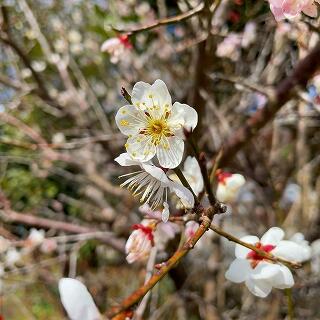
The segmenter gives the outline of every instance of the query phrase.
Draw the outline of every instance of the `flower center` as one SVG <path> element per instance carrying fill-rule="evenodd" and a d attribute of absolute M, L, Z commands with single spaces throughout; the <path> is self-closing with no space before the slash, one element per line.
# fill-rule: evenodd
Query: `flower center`
<path fill-rule="evenodd" d="M 250 251 L 247 255 L 247 259 L 249 259 L 251 263 L 252 268 L 255 268 L 258 264 L 261 261 L 265 260 L 265 258 L 254 251 Z M 263 245 L 259 242 L 255 244 L 255 246 L 256 248 L 267 253 L 271 252 L 276 246 L 270 244 L 264 245 Z"/>
<path fill-rule="evenodd" d="M 132 227 L 133 230 L 139 230 L 143 232 L 147 237 L 149 240 L 149 241 L 153 242 L 153 237 L 154 239 L 153 232 L 153 228 L 149 227 L 150 226 L 145 226 L 141 224 L 134 224 Z"/>
<path fill-rule="evenodd" d="M 171 130 L 170 129 L 165 118 L 155 119 L 150 118 L 149 117 L 148 122 L 146 129 L 141 132 L 142 133 L 151 136 L 151 142 L 156 145 L 158 145 L 161 141 L 162 137 L 167 137 L 172 136 Z"/>

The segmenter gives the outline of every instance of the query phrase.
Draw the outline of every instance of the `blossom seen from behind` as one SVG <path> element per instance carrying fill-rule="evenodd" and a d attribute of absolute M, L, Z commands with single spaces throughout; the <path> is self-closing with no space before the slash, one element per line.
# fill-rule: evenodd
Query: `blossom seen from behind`
<path fill-rule="evenodd" d="M 236 258 L 231 264 L 225 275 L 227 279 L 238 284 L 244 282 L 251 293 L 259 297 L 265 298 L 271 292 L 272 288 L 276 288 L 280 289 L 291 288 L 294 284 L 294 280 L 291 272 L 285 265 L 271 261 L 263 257 L 246 247 L 236 244 L 235 251 Z M 300 245 L 292 241 L 283 240 L 284 235 L 284 231 L 277 227 L 272 227 L 259 239 L 258 237 L 249 235 L 241 238 L 241 241 L 254 245 L 261 250 L 274 256 L 292 261 L 299 262 L 305 261 L 305 249 Z"/>
<path fill-rule="evenodd" d="M 165 171 L 157 167 L 150 161 L 146 162 L 142 162 L 132 159 L 128 153 L 123 153 L 114 160 L 123 166 L 131 166 L 133 165 L 140 166 L 140 170 L 127 174 L 121 177 L 129 177 L 125 182 L 121 184 L 122 187 L 126 187 L 130 190 L 132 190 L 134 195 L 141 196 L 140 202 L 150 204 L 152 211 L 162 205 L 162 219 L 164 222 L 168 221 L 169 216 L 168 193 L 173 192 L 180 198 L 185 207 L 192 208 L 194 205 L 194 199 L 192 193 L 186 188 L 180 184 L 169 179 Z"/>
<path fill-rule="evenodd" d="M 119 36 L 111 38 L 105 41 L 101 46 L 101 50 L 102 52 L 106 52 L 110 54 L 110 61 L 115 64 L 120 60 L 123 55 L 127 54 L 127 50 L 128 51 L 133 48 L 131 42 L 130 44 L 129 36 L 127 35 L 119 35 Z"/>
<path fill-rule="evenodd" d="M 196 127 L 198 120 L 197 112 L 191 107 L 186 104 L 175 102 L 172 106 L 172 100 L 168 90 L 164 82 L 158 79 L 151 85 L 144 82 L 139 82 L 134 85 L 131 98 L 132 104 L 121 107 L 116 114 L 116 123 L 121 132 L 129 138 L 125 145 L 127 151 L 133 159 L 143 162 L 150 161 L 155 155 L 163 168 L 176 168 L 181 162 L 184 150 L 184 136 L 183 129 L 192 130 Z"/>

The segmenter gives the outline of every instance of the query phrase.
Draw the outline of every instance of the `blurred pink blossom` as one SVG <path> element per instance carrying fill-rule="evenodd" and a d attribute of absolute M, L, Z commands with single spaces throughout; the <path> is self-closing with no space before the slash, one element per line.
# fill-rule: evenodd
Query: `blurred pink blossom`
<path fill-rule="evenodd" d="M 302 12 L 307 15 L 313 17 L 317 17 L 317 7 L 315 2 L 320 3 L 320 0 L 269 0 L 271 10 L 276 20 L 291 19 L 297 16 Z"/>
<path fill-rule="evenodd" d="M 112 63 L 116 63 L 120 60 L 121 56 L 126 54 L 129 49 L 132 49 L 132 45 L 129 39 L 129 35 L 119 35 L 119 36 L 111 38 L 107 40 L 102 44 L 101 49 L 102 52 L 106 52 L 110 54 L 111 58 L 110 60 Z"/>

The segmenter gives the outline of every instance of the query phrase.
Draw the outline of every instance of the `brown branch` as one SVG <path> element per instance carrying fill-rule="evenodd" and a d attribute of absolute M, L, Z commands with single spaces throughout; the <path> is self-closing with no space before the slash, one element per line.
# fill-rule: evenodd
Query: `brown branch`
<path fill-rule="evenodd" d="M 308 55 L 297 64 L 292 73 L 279 84 L 272 95 L 267 104 L 263 109 L 256 112 L 252 117 L 248 119 L 244 126 L 235 131 L 228 139 L 222 147 L 223 149 L 223 154 L 220 163 L 223 167 L 228 164 L 239 150 L 251 140 L 269 121 L 273 119 L 276 114 L 286 102 L 288 102 L 295 93 L 297 87 L 301 87 L 305 88 L 309 79 L 313 76 L 320 66 L 320 42 L 319 42 Z"/>
<path fill-rule="evenodd" d="M 245 242 L 237 238 L 221 229 L 214 225 L 211 225 L 210 228 L 212 230 L 218 234 L 224 237 L 230 241 L 234 242 L 243 246 L 257 253 L 258 255 L 263 257 L 274 262 L 279 262 L 288 266 L 292 268 L 297 269 L 302 267 L 301 263 L 291 261 L 284 259 L 280 257 L 277 257 L 271 254 L 259 249 L 253 245 Z"/>
<path fill-rule="evenodd" d="M 198 14 L 203 11 L 204 7 L 204 3 L 200 3 L 198 6 L 191 10 L 187 12 L 177 15 L 177 16 L 165 18 L 157 21 L 152 24 L 140 27 L 135 29 L 129 30 L 124 30 L 113 28 L 116 32 L 129 34 L 130 35 L 136 33 L 150 30 L 161 26 L 180 22 L 190 18 Z"/>
<path fill-rule="evenodd" d="M 195 245 L 199 239 L 203 236 L 210 226 L 213 216 L 216 212 L 217 208 L 211 207 L 204 211 L 204 216 L 201 224 L 194 234 L 182 247 L 177 250 L 169 260 L 162 264 L 162 267 L 149 279 L 150 280 L 134 292 L 128 297 L 118 306 L 113 308 L 106 313 L 107 318 L 113 318 L 118 314 L 128 309 L 134 305 L 142 299 L 146 294 L 150 290 L 185 256 Z"/>

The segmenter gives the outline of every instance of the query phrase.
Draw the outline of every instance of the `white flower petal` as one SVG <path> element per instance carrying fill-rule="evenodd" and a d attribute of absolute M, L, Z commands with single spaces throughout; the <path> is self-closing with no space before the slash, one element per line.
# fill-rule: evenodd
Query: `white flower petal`
<path fill-rule="evenodd" d="M 184 164 L 184 168 L 183 173 L 185 176 L 195 194 L 197 195 L 203 190 L 204 186 L 204 184 L 200 168 L 198 162 L 195 157 L 188 156 L 185 161 Z"/>
<path fill-rule="evenodd" d="M 252 269 L 248 260 L 244 259 L 235 259 L 231 264 L 225 274 L 226 279 L 233 282 L 238 283 L 244 282 L 249 276 Z"/>
<path fill-rule="evenodd" d="M 94 302 L 92 297 L 88 291 L 85 285 L 79 281 L 75 279 L 67 278 L 62 278 L 59 282 L 59 290 L 62 303 L 69 316 L 71 320 L 100 320 L 100 314 Z"/>
<path fill-rule="evenodd" d="M 279 265 L 279 272 L 277 276 L 274 280 L 273 287 L 280 289 L 290 288 L 293 287 L 294 283 L 294 279 L 292 274 L 289 268 L 283 265 Z"/>
<path fill-rule="evenodd" d="M 280 228 L 276 227 L 272 227 L 263 235 L 261 239 L 261 243 L 264 245 L 273 245 L 277 246 L 279 242 L 283 239 L 284 235 L 284 231 Z"/>
<path fill-rule="evenodd" d="M 268 296 L 272 289 L 272 287 L 268 282 L 261 280 L 255 280 L 250 278 L 248 279 L 247 279 L 245 283 L 250 292 L 256 296 L 263 298 L 264 298 L 267 296 Z"/>
<path fill-rule="evenodd" d="M 172 102 L 171 97 L 166 85 L 162 80 L 158 79 L 152 84 L 152 85 L 150 89 L 150 93 L 153 97 L 153 101 L 156 106 L 159 106 L 161 111 L 164 111 L 165 107 L 171 108 Z"/>
<path fill-rule="evenodd" d="M 302 9 L 303 13 L 311 17 L 317 17 L 318 12 L 317 7 L 315 3 L 311 3 L 309 4 Z"/>
<path fill-rule="evenodd" d="M 273 286 L 273 278 L 277 276 L 279 274 L 280 270 L 280 265 L 262 261 L 258 263 L 258 264 L 253 270 L 252 275 L 251 273 L 251 278 L 255 280 L 264 280 L 269 281 Z"/>
<path fill-rule="evenodd" d="M 303 247 L 296 243 L 291 241 L 285 240 L 283 240 L 279 242 L 280 243 L 276 246 L 277 247 L 270 252 L 276 256 L 286 259 L 298 262 L 302 262 L 308 259 L 308 258 L 305 251 Z"/>
<path fill-rule="evenodd" d="M 165 224 L 168 221 L 170 213 L 169 208 L 169 206 L 167 202 L 164 202 L 163 205 L 164 207 L 162 211 L 162 220 Z"/>
<path fill-rule="evenodd" d="M 173 126 L 177 128 L 177 129 L 183 127 L 187 129 L 188 130 L 192 130 L 197 126 L 198 120 L 198 115 L 195 109 L 186 104 L 182 104 L 178 102 L 174 102 L 172 109 L 172 112 L 169 118 L 168 117 L 168 122 Z"/>
<path fill-rule="evenodd" d="M 173 181 L 171 182 L 170 183 L 170 190 L 176 194 L 179 198 L 184 206 L 187 208 L 193 208 L 194 206 L 194 198 L 190 190 L 185 187 L 179 183 Z"/>
<path fill-rule="evenodd" d="M 236 258 L 245 259 L 247 256 L 250 251 L 251 253 L 251 250 L 245 247 L 238 244 L 236 244 L 235 249 L 235 254 Z M 259 238 L 255 236 L 248 235 L 241 238 L 241 241 L 243 241 L 250 244 L 254 244 L 253 245 L 259 242 Z"/>
<path fill-rule="evenodd" d="M 233 189 L 234 191 L 238 191 L 238 189 L 239 189 L 244 185 L 246 181 L 244 177 L 240 174 L 232 174 L 232 176 L 226 179 L 226 187 L 229 188 Z"/>
<path fill-rule="evenodd" d="M 120 131 L 125 135 L 135 135 L 139 133 L 141 129 L 145 128 L 147 123 L 146 118 L 143 112 L 134 106 L 130 105 L 126 105 L 126 106 L 121 107 L 118 111 L 115 118 L 116 122 L 117 125 Z"/>
<path fill-rule="evenodd" d="M 142 102 L 146 102 L 148 90 L 151 88 L 151 85 L 147 83 L 140 81 L 135 84 L 133 88 L 131 97 L 132 101 L 132 102 L 136 107 L 138 103 L 140 107 L 143 108 Z"/>
<path fill-rule="evenodd" d="M 144 162 L 148 161 L 152 159 L 156 153 L 156 149 L 155 145 L 150 142 L 150 138 L 148 136 L 141 134 L 139 134 L 128 138 L 127 142 L 125 145 L 127 151 L 132 158 L 139 161 Z"/>
<path fill-rule="evenodd" d="M 117 158 L 113 159 L 121 165 L 122 166 L 126 166 L 139 165 L 142 163 L 136 160 L 133 160 L 128 153 L 122 153 Z"/>
<path fill-rule="evenodd" d="M 150 164 L 142 163 L 141 166 L 143 169 L 153 177 L 158 180 L 166 186 L 169 186 L 170 182 L 171 183 L 166 174 L 162 169 Z"/>
<path fill-rule="evenodd" d="M 161 166 L 165 168 L 175 168 L 181 163 L 183 155 L 184 149 L 184 141 L 180 138 L 174 136 L 172 137 L 164 137 L 161 142 L 158 146 L 156 151 L 157 155 L 157 157 Z"/>

